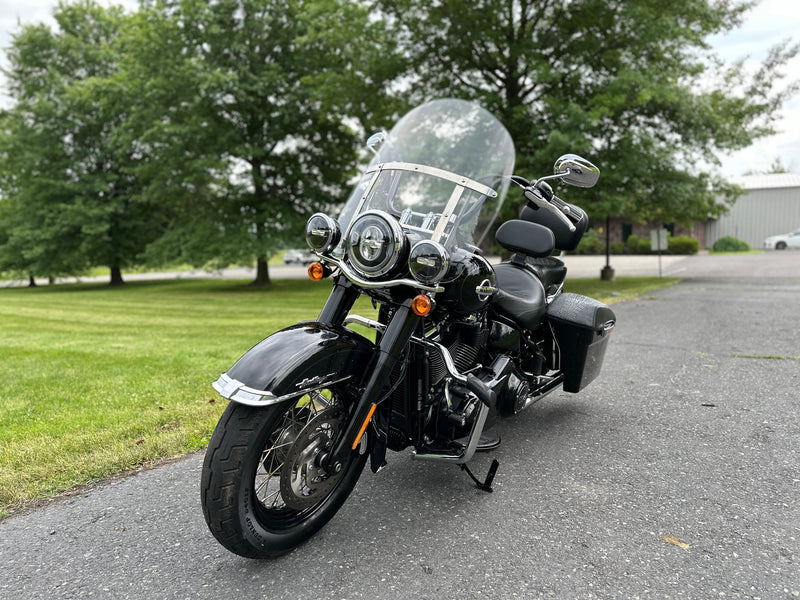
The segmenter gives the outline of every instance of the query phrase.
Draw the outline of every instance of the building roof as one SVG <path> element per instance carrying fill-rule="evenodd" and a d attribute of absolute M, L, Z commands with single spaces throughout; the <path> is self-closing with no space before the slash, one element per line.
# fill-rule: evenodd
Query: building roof
<path fill-rule="evenodd" d="M 790 173 L 779 173 L 777 174 L 766 174 L 748 175 L 730 178 L 730 182 L 738 185 L 747 190 L 786 188 L 800 187 L 800 174 Z"/>

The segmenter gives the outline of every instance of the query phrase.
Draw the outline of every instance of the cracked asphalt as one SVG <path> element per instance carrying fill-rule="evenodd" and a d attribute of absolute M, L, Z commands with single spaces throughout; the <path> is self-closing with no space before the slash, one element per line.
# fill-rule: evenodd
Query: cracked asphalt
<path fill-rule="evenodd" d="M 717 269 L 704 257 L 679 263 L 683 283 L 613 306 L 618 318 L 600 378 L 579 394 L 554 393 L 515 418 L 500 422 L 501 448 L 472 460 L 473 471 L 483 475 L 493 457 L 501 461 L 493 494 L 483 493 L 455 466 L 410 461 L 409 453 L 389 454 L 389 467 L 375 476 L 366 470 L 346 505 L 316 537 L 292 553 L 274 561 L 252 561 L 227 553 L 207 531 L 199 505 L 200 453 L 60 499 L 34 511 L 0 522 L 0 598 L 5 600 L 50 598 L 224 598 L 559 598 L 795 598 L 800 596 L 800 342 L 800 253 L 767 253 L 752 257 L 718 257 Z"/>

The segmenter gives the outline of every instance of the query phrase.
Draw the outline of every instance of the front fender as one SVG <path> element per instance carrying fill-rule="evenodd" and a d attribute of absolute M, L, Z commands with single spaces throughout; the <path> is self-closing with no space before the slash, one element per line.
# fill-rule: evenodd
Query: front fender
<path fill-rule="evenodd" d="M 231 368 L 212 384 L 215 390 L 226 399 L 251 406 L 266 406 L 319 389 L 340 381 L 353 380 L 359 384 L 375 351 L 374 344 L 362 336 L 348 329 L 315 322 L 305 322 L 283 329 L 268 337 L 245 353 Z"/>

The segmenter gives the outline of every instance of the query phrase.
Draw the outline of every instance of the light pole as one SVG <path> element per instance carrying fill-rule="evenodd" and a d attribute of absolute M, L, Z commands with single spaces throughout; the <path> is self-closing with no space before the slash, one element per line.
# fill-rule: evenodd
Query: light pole
<path fill-rule="evenodd" d="M 606 220 L 605 235 L 606 233 L 606 264 L 601 271 L 601 281 L 613 281 L 615 274 L 614 269 L 610 265 L 610 215 L 607 215 Z"/>

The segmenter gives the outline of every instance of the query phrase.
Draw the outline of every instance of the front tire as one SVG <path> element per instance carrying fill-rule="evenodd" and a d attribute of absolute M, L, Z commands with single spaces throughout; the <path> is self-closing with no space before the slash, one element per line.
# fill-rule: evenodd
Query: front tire
<path fill-rule="evenodd" d="M 286 553 L 306 541 L 332 518 L 352 491 L 366 462 L 366 435 L 340 473 L 329 476 L 317 466 L 316 457 L 330 446 L 336 435 L 346 424 L 353 399 L 341 390 L 322 390 L 274 406 L 259 408 L 230 403 L 216 427 L 205 456 L 201 484 L 201 499 L 205 520 L 214 537 L 230 551 L 248 558 L 270 558 Z"/>
<path fill-rule="evenodd" d="M 781 241 L 782 242 L 778 242 L 775 247 L 777 251 L 778 250 L 784 250 L 787 248 L 787 244 L 785 242 Z"/>

